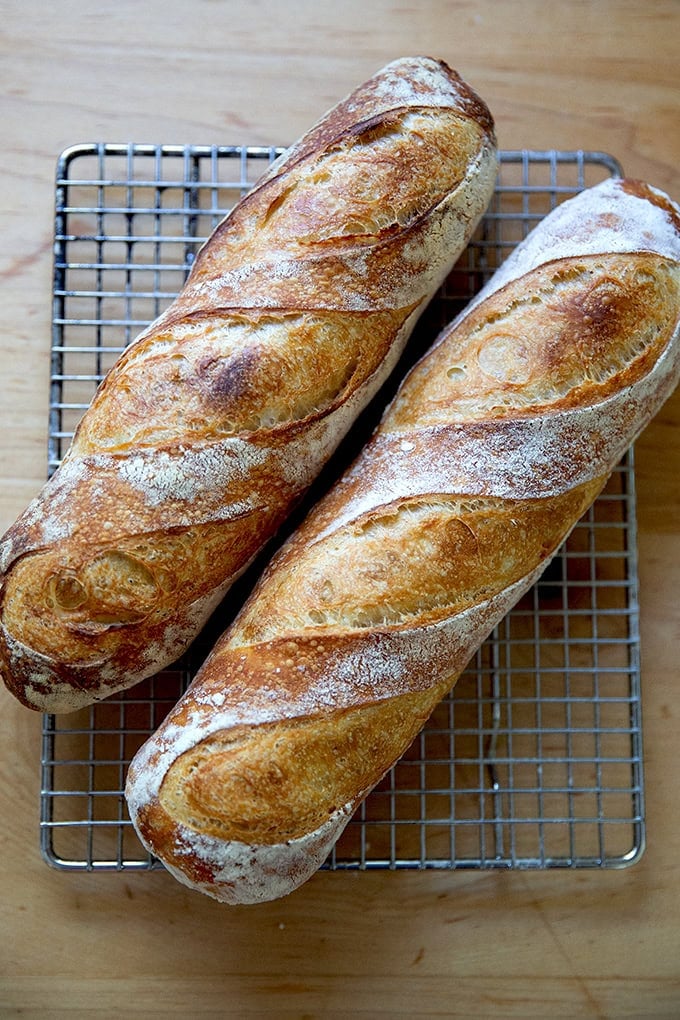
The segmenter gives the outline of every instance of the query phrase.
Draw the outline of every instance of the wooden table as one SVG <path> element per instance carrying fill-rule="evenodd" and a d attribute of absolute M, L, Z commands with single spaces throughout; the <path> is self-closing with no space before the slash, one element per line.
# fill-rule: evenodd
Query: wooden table
<path fill-rule="evenodd" d="M 0 1011 L 29 1017 L 150 1015 L 229 1016 L 674 1017 L 680 1015 L 680 827 L 677 725 L 680 718 L 680 391 L 640 438 L 637 455 L 648 850 L 639 864 L 622 872 L 321 874 L 289 899 L 255 908 L 226 908 L 186 890 L 164 874 L 63 874 L 47 868 L 38 853 L 39 719 L 0 692 L 0 888 Z M 66 0 L 50 5 L 29 0 L 4 7 L 0 45 L 3 124 L 0 245 L 2 388 L 0 408 L 0 532 L 37 491 L 45 475 L 54 162 L 63 147 L 84 140 L 287 143 L 358 82 L 398 54 L 428 53 L 446 58 L 485 97 L 496 118 L 501 148 L 601 149 L 617 156 L 629 175 L 643 177 L 680 199 L 678 126 L 680 6 L 671 0 L 555 4 L 525 0 L 399 4 L 382 0 L 234 3 L 206 0 L 95 4 Z"/>

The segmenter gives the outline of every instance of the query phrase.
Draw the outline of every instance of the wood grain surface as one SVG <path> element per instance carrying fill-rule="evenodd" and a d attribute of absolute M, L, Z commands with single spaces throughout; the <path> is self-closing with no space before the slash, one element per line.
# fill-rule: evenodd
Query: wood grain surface
<path fill-rule="evenodd" d="M 648 847 L 640 863 L 622 872 L 321 874 L 287 900 L 255 908 L 225 908 L 183 888 L 163 873 L 90 875 L 57 873 L 42 862 L 38 849 L 39 719 L 0 691 L 0 1015 L 32 1017 L 90 1016 L 461 1017 L 676 1017 L 680 1015 L 680 826 L 677 724 L 680 713 L 680 396 L 677 392 L 637 444 L 637 467 Z M 215 0 L 25 3 L 0 3 L 0 70 L 3 138 L 0 150 L 0 248 L 2 392 L 0 400 L 0 533 L 38 490 L 45 476 L 51 300 L 53 184 L 56 156 L 80 140 L 287 144 L 362 79 L 399 54 L 426 53 L 446 59 L 485 97 L 496 119 L 501 148 L 599 149 L 616 155 L 629 175 L 645 178 L 680 199 L 680 133 L 678 129 L 680 4 L 672 0 L 552 3 L 545 0 L 398 3 L 385 0 L 220 2 Z"/>

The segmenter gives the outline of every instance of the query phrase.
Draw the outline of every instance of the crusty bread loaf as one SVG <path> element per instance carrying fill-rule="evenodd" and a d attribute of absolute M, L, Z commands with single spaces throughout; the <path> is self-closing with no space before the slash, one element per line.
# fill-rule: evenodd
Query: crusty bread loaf
<path fill-rule="evenodd" d="M 536 579 L 631 443 L 676 385 L 680 374 L 680 212 L 664 195 L 636 181 L 605 182 L 566 203 L 544 220 L 406 378 L 372 440 L 345 475 L 285 544 L 187 692 L 131 763 L 126 791 L 131 817 L 144 844 L 182 881 L 225 902 L 252 902 L 285 895 L 310 876 L 322 862 L 357 805 L 402 753 L 488 633 Z"/>
<path fill-rule="evenodd" d="M 29 707 L 55 712 L 73 710 L 128 686 L 166 666 L 185 650 L 225 592 L 278 527 L 395 364 L 416 319 L 467 242 L 493 193 L 497 162 L 492 120 L 486 106 L 448 66 L 425 57 L 394 61 L 336 107 L 276 163 L 215 231 L 199 254 L 183 291 L 165 313 L 138 337 L 106 377 L 79 426 L 63 465 L 0 543 L 0 670 L 9 689 Z"/>

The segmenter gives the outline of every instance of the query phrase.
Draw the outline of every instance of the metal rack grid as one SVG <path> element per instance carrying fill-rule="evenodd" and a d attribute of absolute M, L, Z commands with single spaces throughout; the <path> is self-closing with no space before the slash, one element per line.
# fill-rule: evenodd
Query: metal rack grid
<path fill-rule="evenodd" d="M 644 848 L 644 828 L 634 478 L 630 453 L 542 579 L 493 633 L 408 751 L 356 814 L 325 866 L 332 869 L 620 867 L 636 861 Z M 57 466 L 98 381 L 136 334 L 168 304 L 183 283 L 200 243 L 279 152 L 275 148 L 86 144 L 65 151 L 57 168 L 53 338 L 49 449 L 50 471 Z M 210 636 L 175 666 L 125 693 L 67 717 L 44 716 L 42 757 L 41 844 L 45 858 L 55 867 L 84 870 L 154 869 L 162 865 L 143 851 L 128 818 L 122 791 L 129 759 L 181 694 L 208 649 Z M 423 317 L 406 358 L 412 360 L 469 299 L 531 227 L 559 202 L 621 169 L 604 153 L 503 152 L 495 197 L 470 246 Z M 222 608 L 221 624 L 237 609 L 241 589 L 235 589 Z"/>

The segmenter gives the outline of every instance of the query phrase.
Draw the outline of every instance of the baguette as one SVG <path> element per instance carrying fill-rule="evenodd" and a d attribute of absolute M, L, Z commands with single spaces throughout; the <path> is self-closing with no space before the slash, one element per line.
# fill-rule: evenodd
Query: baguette
<path fill-rule="evenodd" d="M 618 179 L 602 183 L 565 203 L 543 221 L 405 379 L 368 446 L 279 551 L 229 630 L 223 635 L 183 698 L 131 762 L 126 789 L 130 815 L 143 843 L 181 881 L 226 903 L 244 903 L 277 898 L 295 889 L 318 868 L 359 803 L 400 756 L 494 626 L 533 583 L 604 484 L 621 456 L 672 391 L 680 375 L 680 211 L 663 194 L 639 182 Z"/>
<path fill-rule="evenodd" d="M 159 671 L 183 653 L 231 585 L 284 520 L 358 415 L 392 370 L 418 316 L 466 244 L 493 193 L 497 165 L 493 124 L 487 107 L 450 67 L 426 57 L 394 61 L 349 96 L 276 162 L 216 230 L 199 253 L 183 292 L 119 359 L 98 390 L 58 471 L 0 543 L 0 671 L 9 689 L 29 708 L 54 712 L 76 710 Z"/>

